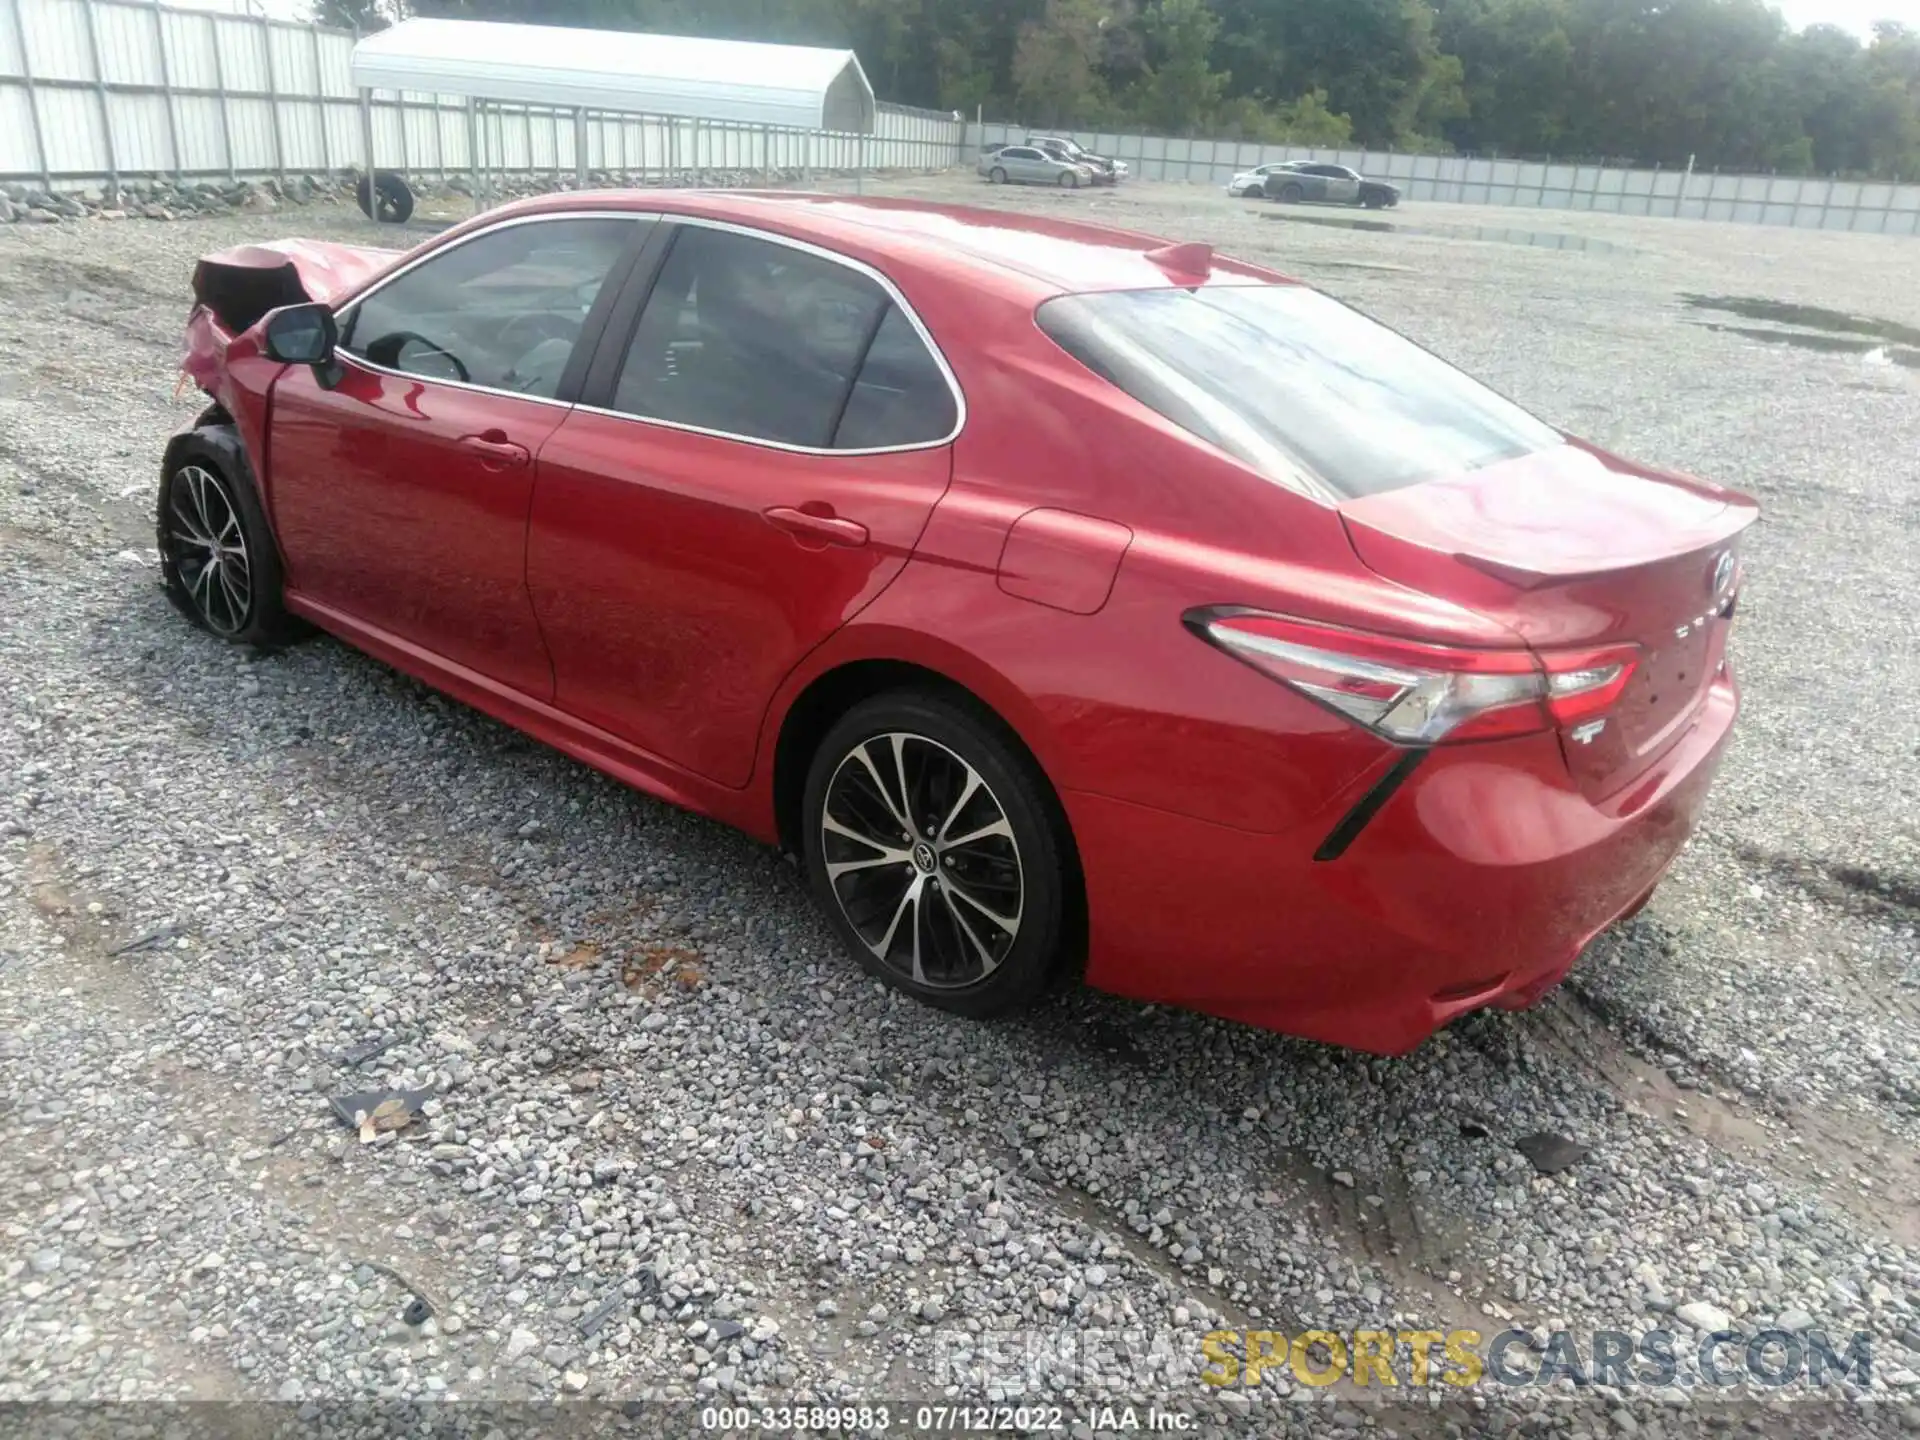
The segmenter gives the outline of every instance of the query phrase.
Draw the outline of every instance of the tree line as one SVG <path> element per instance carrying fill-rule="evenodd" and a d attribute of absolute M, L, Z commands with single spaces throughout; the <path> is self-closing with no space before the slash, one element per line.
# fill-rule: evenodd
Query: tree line
<path fill-rule="evenodd" d="M 316 0 L 316 19 L 373 29 L 399 13 L 656 31 L 854 48 L 882 99 L 1046 126 L 1422 151 L 1615 160 L 1747 170 L 1920 178 L 1920 32 L 1884 21 L 1867 42 L 1831 25 L 1795 31 L 1763 0 L 537 0 Z"/>

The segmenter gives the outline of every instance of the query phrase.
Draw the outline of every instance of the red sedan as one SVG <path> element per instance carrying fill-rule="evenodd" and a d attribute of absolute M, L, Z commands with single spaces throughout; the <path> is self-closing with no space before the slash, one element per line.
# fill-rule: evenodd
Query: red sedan
<path fill-rule="evenodd" d="M 1598 931 L 1644 902 L 1684 842 L 1729 734 L 1738 702 L 1725 654 L 1752 501 L 1706 483 L 1629 464 L 1556 431 L 1389 330 L 1281 275 L 1186 245 L 1070 222 L 904 202 L 773 194 L 618 194 L 551 197 L 487 213 L 405 255 L 305 242 L 228 252 L 201 262 L 184 366 L 214 404 L 166 448 L 158 530 L 170 595 L 205 630 L 260 646 L 314 625 L 648 793 L 721 819 L 801 856 L 831 923 L 870 972 L 931 1003 L 975 1016 L 1015 1007 L 1067 969 L 1102 988 L 1370 1050 L 1402 1052 L 1463 1011 L 1536 1001 Z"/>

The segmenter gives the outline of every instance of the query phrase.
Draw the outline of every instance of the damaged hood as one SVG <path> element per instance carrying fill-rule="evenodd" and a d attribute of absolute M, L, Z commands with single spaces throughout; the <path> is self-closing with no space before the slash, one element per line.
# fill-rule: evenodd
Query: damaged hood
<path fill-rule="evenodd" d="M 394 264 L 406 252 L 391 249 L 303 239 L 290 239 L 253 247 L 240 247 L 241 252 L 250 250 L 267 254 L 292 265 L 308 298 L 316 302 L 333 303 Z"/>
<path fill-rule="evenodd" d="M 195 267 L 193 287 L 196 300 L 210 309 L 231 334 L 250 327 L 267 309 L 307 301 L 334 304 L 377 274 L 391 267 L 402 256 L 400 251 L 303 239 L 288 240 L 241 246 L 203 256 Z"/>
<path fill-rule="evenodd" d="M 195 267 L 192 284 L 195 303 L 184 338 L 180 368 L 200 389 L 224 399 L 223 376 L 225 356 L 232 340 L 253 327 L 267 313 L 282 306 L 312 302 L 335 305 L 400 259 L 400 251 L 303 239 L 241 246 L 203 256 Z"/>
<path fill-rule="evenodd" d="M 307 239 L 289 239 L 241 247 L 204 257 L 202 264 L 226 264 L 247 267 L 292 267 L 307 300 L 332 304 L 393 265 L 405 251 Z"/>

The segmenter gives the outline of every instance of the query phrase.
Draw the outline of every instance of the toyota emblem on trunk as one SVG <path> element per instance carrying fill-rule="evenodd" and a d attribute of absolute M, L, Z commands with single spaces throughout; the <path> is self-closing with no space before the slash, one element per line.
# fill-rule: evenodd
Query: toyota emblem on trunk
<path fill-rule="evenodd" d="M 1723 552 L 1718 556 L 1713 569 L 1711 580 L 1711 594 L 1716 598 L 1727 590 L 1733 578 L 1735 566 L 1735 558 L 1731 549 Z"/>

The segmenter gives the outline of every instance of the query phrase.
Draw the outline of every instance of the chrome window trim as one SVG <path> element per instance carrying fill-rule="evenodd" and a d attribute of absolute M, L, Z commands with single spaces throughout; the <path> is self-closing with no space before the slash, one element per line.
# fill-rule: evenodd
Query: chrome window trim
<path fill-rule="evenodd" d="M 453 252 L 481 238 L 515 226 L 560 220 L 601 219 L 633 224 L 662 218 L 660 212 L 634 211 L 610 207 L 545 212 L 506 218 L 472 231 L 451 244 L 437 246 L 376 279 L 367 289 L 355 295 L 334 314 L 340 329 L 344 330 L 360 306 L 381 290 L 422 265 Z M 572 401 L 395 369 L 378 364 L 342 346 L 335 351 L 336 358 L 370 372 L 487 395 L 494 395 L 553 406 L 566 410 L 576 408 Z"/>
<path fill-rule="evenodd" d="M 336 353 L 343 360 L 371 372 L 488 395 L 496 395 L 792 453 L 848 457 L 900 453 L 943 448 L 954 443 L 965 428 L 968 415 L 967 399 L 946 357 L 921 317 L 888 276 L 866 263 L 810 242 L 746 225 L 663 210 L 633 210 L 609 206 L 562 210 L 510 217 L 472 231 L 452 244 L 436 247 L 381 276 L 334 313 L 342 329 L 365 301 L 418 267 L 478 239 L 509 227 L 569 219 L 614 219 L 636 224 L 646 221 L 718 230 L 785 246 L 858 272 L 875 282 L 904 315 L 935 362 L 955 402 L 956 418 L 951 431 L 940 439 L 893 446 L 846 449 L 805 446 L 521 392 L 392 369 L 343 348 Z"/>
<path fill-rule="evenodd" d="M 944 378 L 955 404 L 956 418 L 950 431 L 939 439 L 892 446 L 841 449 L 799 445 L 604 407 L 582 404 L 573 407 L 583 412 L 791 453 L 821 456 L 855 457 L 939 449 L 953 444 L 965 428 L 968 412 L 966 397 L 945 355 L 919 315 L 888 276 L 864 262 L 810 242 L 733 222 L 661 211 L 652 212 L 665 221 L 682 226 L 716 230 L 781 245 L 852 270 L 874 281 L 907 319 Z"/>

